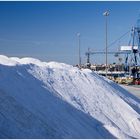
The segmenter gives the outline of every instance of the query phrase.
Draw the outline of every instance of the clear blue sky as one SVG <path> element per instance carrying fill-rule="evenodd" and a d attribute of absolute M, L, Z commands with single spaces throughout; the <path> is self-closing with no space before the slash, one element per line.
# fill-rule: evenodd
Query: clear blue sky
<path fill-rule="evenodd" d="M 110 43 L 117 39 L 123 34 L 129 30 L 135 24 L 139 14 L 140 14 L 140 2 L 97 2 L 93 1 L 89 2 L 52 2 L 54 1 L 49 2 L 0 2 L 0 54 L 11 56 L 19 56 L 21 57 L 26 56 L 35 57 L 47 61 L 55 61 L 67 63 L 74 64 L 78 63 L 78 42 L 76 34 L 77 32 L 81 32 L 81 41 L 82 61 L 83 63 L 87 60 L 84 54 L 89 46 L 92 50 L 103 50 L 105 47 L 105 18 L 102 14 L 107 8 L 110 12 L 110 16 L 108 18 L 108 42 Z M 123 39 L 112 46 L 110 50 L 117 50 L 119 45 L 127 45 L 129 40 L 129 35 Z M 103 63 L 105 59 L 103 55 L 92 56 L 92 62 L 96 62 Z M 112 55 L 109 61 L 114 62 Z"/>

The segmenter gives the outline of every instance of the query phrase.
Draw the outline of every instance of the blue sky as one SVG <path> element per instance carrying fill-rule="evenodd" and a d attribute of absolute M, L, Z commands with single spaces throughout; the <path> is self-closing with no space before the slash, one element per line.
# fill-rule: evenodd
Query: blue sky
<path fill-rule="evenodd" d="M 140 12 L 140 2 L 127 2 L 117 1 L 119 2 L 109 1 L 107 2 L 103 1 L 95 2 L 97 1 L 83 2 L 85 1 L 73 2 L 55 2 L 51 1 L 49 2 L 0 2 L 0 54 L 11 56 L 18 56 L 22 57 L 26 56 L 35 57 L 47 61 L 55 61 L 62 62 L 70 64 L 74 64 L 78 63 L 78 39 L 76 35 L 79 31 L 81 34 L 81 43 L 82 63 L 86 62 L 85 52 L 86 52 L 88 47 L 95 51 L 99 51 L 105 49 L 105 18 L 102 14 L 106 9 L 110 11 L 110 14 L 108 18 L 108 40 L 109 44 L 118 38 L 123 34 L 129 30 L 135 25 L 137 19 Z M 127 45 L 129 41 L 129 33 L 126 37 L 119 41 L 111 47 L 110 46 L 110 51 L 117 49 L 119 45 Z M 91 62 L 104 63 L 105 57 L 104 55 L 93 55 L 91 58 Z M 109 59 L 110 63 L 114 62 L 117 59 L 110 55 Z"/>

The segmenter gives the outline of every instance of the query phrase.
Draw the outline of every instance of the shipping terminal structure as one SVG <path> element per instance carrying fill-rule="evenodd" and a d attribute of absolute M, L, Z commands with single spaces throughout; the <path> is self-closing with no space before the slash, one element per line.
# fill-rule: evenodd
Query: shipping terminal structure
<path fill-rule="evenodd" d="M 130 34 L 130 39 L 128 45 L 124 45 L 119 47 L 119 51 L 109 52 L 108 51 L 107 54 L 114 54 L 115 57 L 118 57 L 120 53 L 124 55 L 124 60 L 123 64 L 116 66 L 118 65 L 111 65 L 111 64 L 99 66 L 100 65 L 95 65 L 93 66 L 90 62 L 90 56 L 96 54 L 104 54 L 107 52 L 102 51 L 95 51 L 97 52 L 91 51 L 90 51 L 89 47 L 88 50 L 85 54 L 87 58 L 86 66 L 85 64 L 84 67 L 91 69 L 104 76 L 106 76 L 111 79 L 118 83 L 135 84 L 136 84 L 140 85 L 140 18 L 139 18 L 136 23 L 136 26 L 132 27 Z M 106 67 L 107 69 L 107 76 L 105 73 Z M 119 61 L 123 61 L 121 59 L 121 57 Z M 112 68 L 114 67 L 114 70 Z M 117 71 L 114 71 L 116 70 L 117 68 Z"/>

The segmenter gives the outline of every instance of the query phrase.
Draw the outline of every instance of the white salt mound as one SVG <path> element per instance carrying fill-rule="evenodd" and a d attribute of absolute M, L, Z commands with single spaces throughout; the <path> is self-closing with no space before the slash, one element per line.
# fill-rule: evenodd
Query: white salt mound
<path fill-rule="evenodd" d="M 89 70 L 80 70 L 73 66 L 55 62 L 41 62 L 40 60 L 32 58 L 22 58 L 22 59 L 14 57 L 9 58 L 0 54 L 0 138 L 140 138 L 140 100 L 113 82 L 102 77 Z"/>

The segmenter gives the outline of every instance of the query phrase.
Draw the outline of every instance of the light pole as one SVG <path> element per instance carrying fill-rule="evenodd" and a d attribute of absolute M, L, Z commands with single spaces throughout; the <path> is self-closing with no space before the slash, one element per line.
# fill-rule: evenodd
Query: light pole
<path fill-rule="evenodd" d="M 108 28 L 107 23 L 107 17 L 109 16 L 109 12 L 107 11 L 106 10 L 103 14 L 104 17 L 105 15 L 106 19 L 106 26 L 105 24 L 106 28 L 105 26 L 106 30 L 106 59 L 105 57 L 106 63 L 106 76 L 107 78 L 108 69 L 108 65 L 107 67 L 108 63 L 108 54 L 107 56 L 108 52 L 108 41 L 107 34 L 108 36 L 107 31 L 107 26 Z"/>
<path fill-rule="evenodd" d="M 78 41 L 78 48 L 79 60 L 79 68 L 81 65 L 81 54 L 80 50 L 81 52 L 80 43 L 80 33 L 77 33 Z"/>

